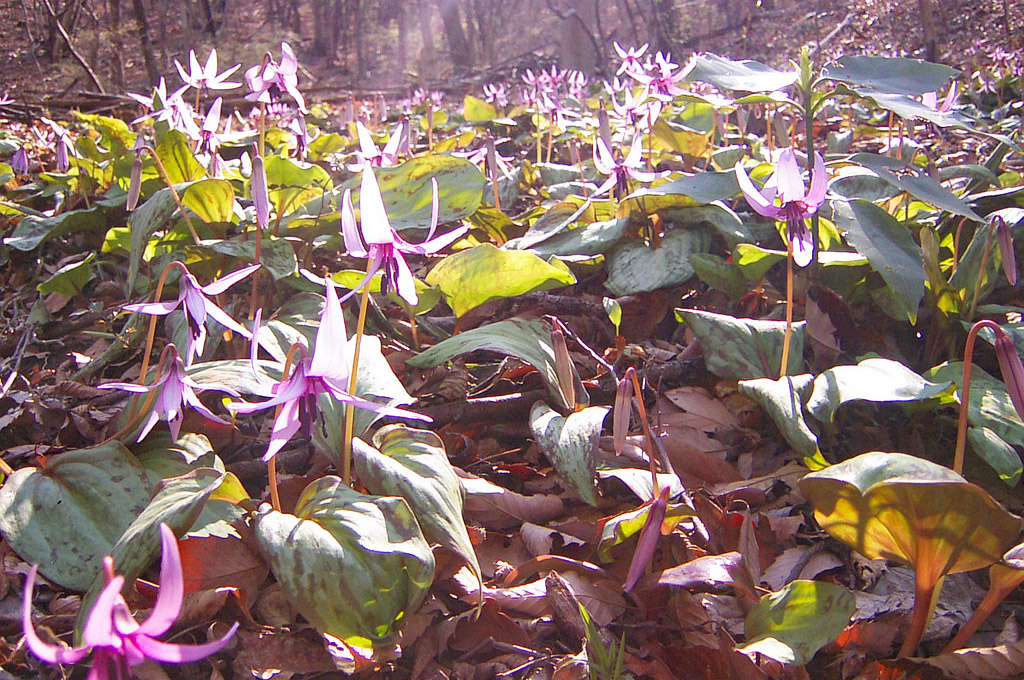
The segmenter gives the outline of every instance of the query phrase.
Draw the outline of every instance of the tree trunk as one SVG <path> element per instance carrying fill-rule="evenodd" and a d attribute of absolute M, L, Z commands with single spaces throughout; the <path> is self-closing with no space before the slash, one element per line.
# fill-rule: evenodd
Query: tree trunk
<path fill-rule="evenodd" d="M 114 53 L 112 56 L 112 78 L 116 90 L 121 91 L 124 87 L 124 77 L 122 55 L 124 51 L 121 28 L 122 23 L 121 8 L 121 4 L 120 0 L 108 0 L 108 8 L 110 20 L 110 36 Z"/>
<path fill-rule="evenodd" d="M 471 70 L 473 63 L 473 58 L 471 46 L 466 36 L 462 22 L 458 0 L 439 0 L 439 4 L 446 38 L 452 63 L 457 74 L 465 74 Z"/>
<path fill-rule="evenodd" d="M 156 63 L 156 59 L 151 40 L 147 15 L 143 0 L 132 0 L 137 32 L 150 84 L 155 87 L 159 83 L 160 74 Z"/>

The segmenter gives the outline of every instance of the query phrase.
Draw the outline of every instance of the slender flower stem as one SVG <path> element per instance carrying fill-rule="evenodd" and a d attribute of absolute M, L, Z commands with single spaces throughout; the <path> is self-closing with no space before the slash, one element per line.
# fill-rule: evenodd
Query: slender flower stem
<path fill-rule="evenodd" d="M 1020 584 L 1011 582 L 1011 583 L 997 585 L 994 583 L 982 601 L 977 607 L 970 618 L 941 652 L 939 654 L 946 654 L 957 650 L 964 646 L 981 625 L 991 616 L 1002 601 Z"/>
<path fill-rule="evenodd" d="M 349 380 L 348 393 L 355 395 L 356 389 L 358 367 L 369 299 L 370 282 L 367 282 L 362 291 L 355 335 L 355 343 L 353 353 L 353 358 Z M 346 485 L 351 485 L 351 472 L 352 440 L 354 432 L 354 424 L 355 408 L 351 405 L 347 405 L 346 409 L 344 429 L 343 458 L 343 480 Z M 367 275 L 373 270 L 373 259 L 369 257 L 367 265 Z"/>
<path fill-rule="evenodd" d="M 152 156 L 154 161 L 174 200 L 186 223 L 188 229 L 196 245 L 199 245 L 200 239 L 191 220 L 188 215 L 182 203 L 181 199 L 173 185 L 165 168 L 155 149 L 151 147 L 147 147 Z"/>
<path fill-rule="evenodd" d="M 986 327 L 998 329 L 998 324 L 989 320 L 981 320 L 972 326 L 966 340 L 963 359 L 963 368 L 960 389 L 960 406 L 957 435 L 954 454 L 953 470 L 958 474 L 963 474 L 968 424 L 970 389 L 973 362 L 972 358 L 977 335 L 982 328 Z"/>
<path fill-rule="evenodd" d="M 977 306 L 984 276 L 992 245 L 994 233 L 994 224 L 990 223 L 988 228 L 989 232 L 978 271 L 979 275 L 975 283 L 975 287 L 970 305 L 967 311 L 966 319 L 969 320 L 973 319 Z"/>
<path fill-rule="evenodd" d="M 268 485 L 270 492 L 272 508 L 280 513 L 282 510 L 277 480 L 276 461 L 276 455 L 270 458 L 267 462 L 268 472 Z M 282 371 L 282 381 L 286 380 L 288 376 L 288 372 L 293 362 L 295 354 L 302 351 L 302 347 L 299 343 L 295 343 L 289 350 Z M 275 411 L 275 422 L 283 406 L 284 405 L 278 405 Z"/>
<path fill-rule="evenodd" d="M 780 369 L 780 378 L 785 377 L 788 373 L 788 368 L 791 345 L 793 317 L 793 310 L 794 268 L 792 242 L 788 232 L 786 236 L 787 249 L 786 298 L 786 326 L 785 330 Z"/>
<path fill-rule="evenodd" d="M 146 343 L 139 375 L 139 384 L 146 385 L 146 375 L 149 364 L 149 360 L 154 341 L 157 319 L 157 315 L 151 315 L 147 334 Z M 176 267 L 182 270 L 182 274 L 187 271 L 182 263 L 178 261 L 172 261 L 164 268 L 158 281 L 154 297 L 154 302 L 159 302 L 162 294 L 166 279 L 171 269 Z"/>
<path fill-rule="evenodd" d="M 631 376 L 634 390 L 634 397 L 637 403 L 640 419 L 645 435 L 645 440 L 647 444 L 650 469 L 652 476 L 652 499 L 658 497 L 659 491 L 656 470 L 655 454 L 656 448 L 653 436 L 648 419 L 646 408 L 643 401 L 643 397 L 639 382 L 635 372 L 631 372 Z"/>
<path fill-rule="evenodd" d="M 14 473 L 14 469 L 0 456 L 0 471 L 5 477 L 9 477 Z"/>

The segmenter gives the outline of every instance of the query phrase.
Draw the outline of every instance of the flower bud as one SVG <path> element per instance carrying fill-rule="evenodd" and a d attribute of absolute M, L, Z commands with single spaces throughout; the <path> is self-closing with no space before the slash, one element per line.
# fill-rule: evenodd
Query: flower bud
<path fill-rule="evenodd" d="M 251 192 L 256 212 L 257 224 L 260 229 L 266 229 L 269 224 L 270 206 L 266 174 L 264 161 L 254 143 L 253 150 L 251 181 Z"/>
<path fill-rule="evenodd" d="M 624 448 L 626 438 L 629 430 L 633 392 L 632 378 L 635 371 L 633 367 L 629 367 L 623 378 L 618 380 L 613 410 L 613 441 L 616 455 L 621 455 Z"/>
<path fill-rule="evenodd" d="M 140 197 L 143 165 L 141 158 L 137 156 L 133 161 L 130 176 L 130 180 L 126 204 L 126 210 L 133 211 L 137 206 Z"/>
<path fill-rule="evenodd" d="M 1005 222 L 1000 216 L 996 216 L 993 221 L 993 226 L 995 227 L 997 242 L 999 247 L 1002 263 L 1004 273 L 1011 286 L 1015 286 L 1017 281 L 1017 275 L 1015 254 L 1012 227 Z"/>
<path fill-rule="evenodd" d="M 667 511 L 669 492 L 669 487 L 662 487 L 660 494 L 652 500 L 644 526 L 641 531 L 624 586 L 624 591 L 628 592 L 632 590 L 640 579 L 653 557 Z"/>
<path fill-rule="evenodd" d="M 999 327 L 994 328 L 996 354 L 1002 376 L 1012 403 L 1019 417 L 1024 421 L 1024 367 L 1012 339 Z"/>

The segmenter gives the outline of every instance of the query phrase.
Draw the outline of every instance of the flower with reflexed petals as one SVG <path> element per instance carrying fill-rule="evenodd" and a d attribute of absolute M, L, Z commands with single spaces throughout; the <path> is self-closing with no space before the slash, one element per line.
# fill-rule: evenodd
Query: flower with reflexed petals
<path fill-rule="evenodd" d="M 412 273 L 402 254 L 426 255 L 435 253 L 462 237 L 470 228 L 464 225 L 433 239 L 438 222 L 438 191 L 436 179 L 431 178 L 432 192 L 432 211 L 430 229 L 426 240 L 419 244 L 413 244 L 402 239 L 391 225 L 386 212 L 379 185 L 370 166 L 366 165 L 362 172 L 360 196 L 361 224 L 357 230 L 350 189 L 344 193 L 341 215 L 342 233 L 347 252 L 354 257 L 370 258 L 373 262 L 366 276 L 353 292 L 368 284 L 376 272 L 383 269 L 382 292 L 387 293 L 390 287 L 394 288 L 399 296 L 410 305 L 417 305 L 418 298 Z"/>
<path fill-rule="evenodd" d="M 315 339 L 312 357 L 304 356 L 298 361 L 291 375 L 274 385 L 272 398 L 262 403 L 234 402 L 227 407 L 238 413 L 249 413 L 277 406 L 281 407 L 274 421 L 269 445 L 262 460 L 267 461 L 274 457 L 295 434 L 305 426 L 307 433 L 312 426 L 313 416 L 318 409 L 318 396 L 326 393 L 338 401 L 382 415 L 430 421 L 427 416 L 363 399 L 347 392 L 350 375 L 350 358 L 346 353 L 348 341 L 342 308 L 333 284 L 328 280 L 326 284 L 326 304 Z M 256 348 L 253 342 L 251 358 L 255 367 Z"/>
<path fill-rule="evenodd" d="M 640 170 L 642 162 L 642 139 L 638 134 L 633 140 L 629 151 L 624 159 L 620 161 L 615 158 L 612 152 L 602 139 L 598 136 L 594 148 L 594 163 L 597 170 L 603 174 L 608 175 L 608 179 L 595 191 L 594 196 L 600 195 L 615 187 L 619 197 L 626 195 L 629 191 L 629 178 L 645 183 L 667 176 L 668 172 L 652 172 Z"/>
<path fill-rule="evenodd" d="M 40 659 L 52 664 L 76 663 L 93 651 L 93 664 L 87 680 L 123 680 L 131 675 L 131 669 L 148 660 L 170 663 L 189 663 L 201 660 L 224 649 L 239 627 L 236 622 L 222 639 L 199 645 L 169 643 L 154 639 L 170 630 L 181 610 L 184 590 L 184 582 L 178 545 L 173 533 L 166 524 L 160 524 L 162 552 L 159 592 L 150 616 L 140 624 L 132 615 L 121 593 L 126 579 L 113 573 L 113 560 L 108 555 L 103 562 L 108 582 L 97 598 L 83 628 L 82 636 L 83 644 L 79 647 L 65 647 L 46 643 L 36 634 L 31 619 L 31 608 L 37 565 L 30 569 L 25 585 L 22 612 L 22 622 L 26 645 Z"/>
<path fill-rule="evenodd" d="M 217 74 L 218 66 L 216 49 L 212 49 L 204 66 L 201 67 L 193 49 L 189 53 L 190 71 L 186 73 L 184 67 L 175 59 L 174 63 L 183 82 L 193 88 L 200 90 L 228 90 L 240 87 L 241 83 L 226 80 L 241 67 L 239 63 L 221 73 Z"/>
<path fill-rule="evenodd" d="M 765 184 L 762 192 L 756 189 L 742 166 L 738 162 L 735 167 L 735 173 L 740 187 L 750 207 L 760 215 L 787 222 L 787 233 L 792 247 L 793 261 L 797 266 L 804 267 L 811 262 L 813 251 L 812 236 L 804 221 L 817 211 L 825 199 L 827 177 L 823 158 L 816 152 L 809 190 L 805 191 L 802 176 L 793 149 L 787 148 L 781 154 L 775 171 Z M 774 204 L 777 195 L 782 205 Z"/>
<path fill-rule="evenodd" d="M 148 434 L 159 420 L 167 420 L 172 438 L 176 441 L 179 435 L 185 406 L 189 406 L 208 420 L 226 426 L 231 425 L 217 416 L 204 405 L 196 395 L 195 390 L 210 389 L 218 390 L 235 397 L 241 397 L 235 390 L 225 386 L 201 385 L 195 382 L 187 375 L 184 364 L 173 347 L 168 365 L 152 385 L 141 385 L 133 383 L 108 383 L 99 385 L 98 389 L 117 389 L 139 394 L 146 394 L 156 391 L 156 396 L 147 419 L 136 441 L 141 442 Z"/>
<path fill-rule="evenodd" d="M 297 86 L 298 80 L 297 76 L 298 66 L 296 57 L 294 52 L 288 43 L 281 42 L 281 61 L 278 63 L 269 58 L 263 66 L 256 65 L 245 71 L 244 76 L 251 92 L 245 99 L 270 104 L 281 100 L 285 93 L 291 96 L 295 101 L 302 114 L 307 112 L 303 97 Z"/>
<path fill-rule="evenodd" d="M 206 321 L 208 316 L 227 328 L 247 338 L 251 338 L 250 332 L 239 324 L 213 302 L 209 297 L 219 295 L 257 270 L 261 265 L 249 265 L 202 287 L 184 265 L 179 265 L 182 271 L 179 283 L 179 294 L 177 299 L 173 301 L 130 304 L 123 307 L 128 311 L 156 315 L 166 315 L 181 306 L 185 314 L 189 332 L 189 341 L 186 356 L 186 365 L 190 365 L 195 356 L 202 354 L 207 336 Z"/>

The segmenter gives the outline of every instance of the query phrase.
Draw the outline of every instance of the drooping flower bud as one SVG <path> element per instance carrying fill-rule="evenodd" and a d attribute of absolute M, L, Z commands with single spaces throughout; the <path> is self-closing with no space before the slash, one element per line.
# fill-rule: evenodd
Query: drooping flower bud
<path fill-rule="evenodd" d="M 559 328 L 560 322 L 552 330 L 551 336 L 555 360 L 555 368 L 559 390 L 563 400 L 569 409 L 573 409 L 576 405 L 576 399 L 573 368 L 572 361 L 569 355 L 563 331 Z"/>
<path fill-rule="evenodd" d="M 996 325 L 994 329 L 995 340 L 994 344 L 1001 373 L 1010 398 L 1019 417 L 1024 421 L 1024 366 L 1013 342 L 1007 333 Z"/>
<path fill-rule="evenodd" d="M 618 381 L 613 410 L 613 441 L 616 455 L 621 455 L 624 447 L 629 428 L 633 393 L 633 385 L 632 381 L 635 371 L 633 367 L 629 367 L 626 371 L 624 377 Z"/>
<path fill-rule="evenodd" d="M 133 162 L 130 174 L 130 179 L 128 193 L 126 201 L 126 210 L 130 212 L 136 209 L 140 197 L 142 178 L 143 163 L 140 157 L 136 156 Z"/>
<path fill-rule="evenodd" d="M 654 555 L 658 540 L 661 534 L 661 528 L 666 515 L 669 495 L 669 487 L 662 487 L 660 494 L 652 500 L 644 526 L 641 531 L 624 586 L 624 591 L 628 592 L 632 590 L 640 579 Z"/>
<path fill-rule="evenodd" d="M 1002 263 L 1004 273 L 1011 286 L 1015 286 L 1017 282 L 1017 274 L 1013 235 L 1013 228 L 1000 216 L 996 216 L 993 220 L 993 225 L 995 229 L 997 241 L 999 247 Z"/>
<path fill-rule="evenodd" d="M 251 186 L 252 197 L 255 207 L 258 227 L 262 230 L 269 226 L 270 205 L 265 167 L 263 159 L 255 143 L 252 148 L 253 152 L 252 163 Z"/>
<path fill-rule="evenodd" d="M 24 146 L 21 146 L 13 155 L 11 159 L 10 166 L 16 175 L 24 175 L 28 173 L 29 163 L 27 152 Z"/>

